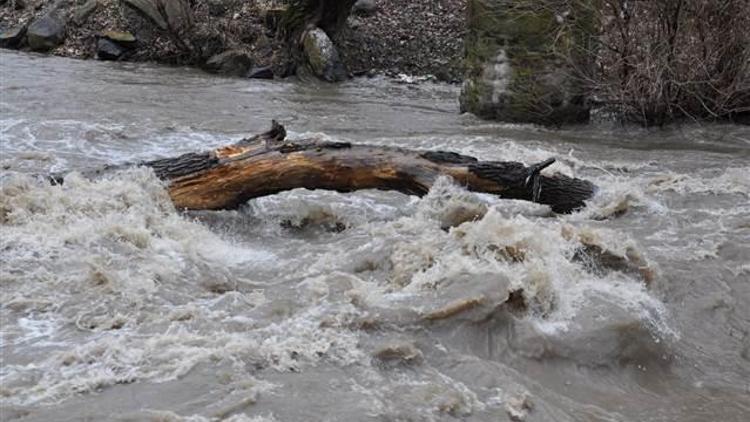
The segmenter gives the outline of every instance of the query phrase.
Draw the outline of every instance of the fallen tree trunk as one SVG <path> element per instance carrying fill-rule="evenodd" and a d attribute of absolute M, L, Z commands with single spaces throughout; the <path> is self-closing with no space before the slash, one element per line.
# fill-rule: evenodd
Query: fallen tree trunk
<path fill-rule="evenodd" d="M 595 188 L 590 182 L 561 175 L 545 176 L 539 172 L 553 163 L 553 159 L 528 167 L 516 162 L 484 162 L 472 157 L 444 151 L 421 151 L 392 147 L 330 142 L 311 139 L 287 141 L 285 129 L 274 121 L 270 131 L 225 147 L 202 153 L 190 153 L 178 157 L 138 163 L 152 168 L 159 178 L 166 181 L 171 198 L 178 209 L 203 210 L 231 209 L 240 206 L 248 200 L 297 188 L 320 189 L 348 192 L 363 189 L 393 190 L 407 194 L 425 195 L 439 176 L 450 176 L 459 184 L 472 191 L 495 194 L 503 198 L 527 200 L 549 205 L 554 212 L 565 213 L 583 207 L 585 201 L 591 197 Z M 96 170 L 95 175 L 124 166 L 117 166 Z"/>

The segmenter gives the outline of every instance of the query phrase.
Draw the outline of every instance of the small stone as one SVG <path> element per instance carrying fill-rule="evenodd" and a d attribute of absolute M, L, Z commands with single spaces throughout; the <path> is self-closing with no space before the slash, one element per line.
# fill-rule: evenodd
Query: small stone
<path fill-rule="evenodd" d="M 20 45 L 26 32 L 26 25 L 19 25 L 14 27 L 0 33 L 0 47 L 5 48 L 18 48 Z"/>
<path fill-rule="evenodd" d="M 97 8 L 99 4 L 97 0 L 88 0 L 83 4 L 76 8 L 73 14 L 73 22 L 78 25 L 84 24 Z"/>
<path fill-rule="evenodd" d="M 353 15 L 365 17 L 374 15 L 377 12 L 378 8 L 375 0 L 358 0 L 352 7 L 351 11 Z"/>
<path fill-rule="evenodd" d="M 229 50 L 216 55 L 215 55 L 208 59 L 204 67 L 207 72 L 237 76 L 246 76 L 251 68 L 253 64 L 252 58 L 247 53 L 236 50 Z"/>
<path fill-rule="evenodd" d="M 254 67 L 248 72 L 247 77 L 253 79 L 274 79 L 274 74 L 271 66 L 264 66 L 262 67 Z"/>
<path fill-rule="evenodd" d="M 423 354 L 413 343 L 407 342 L 394 342 L 382 346 L 373 353 L 373 357 L 384 364 L 393 365 L 407 364 L 408 365 L 420 363 L 423 358 Z"/>
<path fill-rule="evenodd" d="M 118 60 L 127 52 L 126 48 L 111 40 L 106 38 L 99 38 L 97 41 L 97 57 L 101 60 Z"/>
<path fill-rule="evenodd" d="M 34 51 L 47 51 L 61 45 L 64 41 L 66 33 L 66 23 L 62 15 L 55 13 L 49 13 L 37 19 L 28 27 L 27 34 L 27 40 L 30 48 Z"/>

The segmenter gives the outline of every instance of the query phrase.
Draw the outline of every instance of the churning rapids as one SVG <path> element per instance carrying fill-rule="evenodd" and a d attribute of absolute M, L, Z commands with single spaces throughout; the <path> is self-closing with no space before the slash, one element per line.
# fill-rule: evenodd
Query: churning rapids
<path fill-rule="evenodd" d="M 739 126 L 693 126 L 663 131 L 581 128 L 556 131 L 527 126 L 491 124 L 458 113 L 456 87 L 372 79 L 327 86 L 217 78 L 187 69 L 77 61 L 1 52 L 0 302 L 0 419 L 31 421 L 451 421 L 746 421 L 750 406 L 750 130 Z M 315 136 L 358 142 L 455 151 L 486 159 L 537 162 L 552 156 L 560 160 L 550 169 L 592 180 L 601 188 L 585 211 L 555 217 L 543 206 L 470 193 L 444 179 L 424 199 L 375 190 L 348 194 L 299 190 L 251 201 L 238 211 L 184 213 L 173 208 L 162 184 L 146 169 L 132 169 L 98 181 L 70 175 L 63 186 L 51 186 L 34 175 L 203 151 L 264 130 L 275 117 L 291 130 L 290 137 Z M 580 252 L 588 246 L 606 251 L 599 259 Z M 464 312 L 444 312 L 457 304 Z"/>

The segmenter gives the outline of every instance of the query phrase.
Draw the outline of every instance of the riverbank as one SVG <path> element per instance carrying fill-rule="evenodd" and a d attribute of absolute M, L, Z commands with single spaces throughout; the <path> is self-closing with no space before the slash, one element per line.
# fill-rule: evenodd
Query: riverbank
<path fill-rule="evenodd" d="M 0 27 L 3 33 L 1 43 L 3 47 L 47 52 L 52 55 L 82 59 L 97 59 L 198 66 L 209 71 L 237 76 L 264 77 L 285 77 L 295 73 L 289 45 L 277 32 L 283 5 L 275 1 L 197 0 L 188 8 L 167 7 L 162 11 L 152 6 L 157 3 L 139 0 L 5 0 L 0 7 Z M 417 1 L 381 0 L 373 3 L 373 9 L 353 14 L 335 40 L 342 59 L 352 75 L 371 74 L 433 76 L 438 80 L 458 82 L 462 77 L 463 38 L 466 0 Z M 30 42 L 32 32 L 44 34 L 44 41 Z"/>

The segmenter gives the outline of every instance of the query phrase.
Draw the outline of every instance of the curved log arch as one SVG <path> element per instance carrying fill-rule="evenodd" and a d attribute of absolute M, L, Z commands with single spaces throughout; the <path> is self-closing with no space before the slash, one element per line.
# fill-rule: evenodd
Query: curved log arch
<path fill-rule="evenodd" d="M 287 141 L 285 128 L 274 121 L 270 131 L 222 148 L 202 153 L 190 153 L 177 157 L 137 163 L 153 168 L 157 176 L 168 183 L 169 194 L 178 209 L 204 210 L 233 209 L 249 200 L 297 188 L 320 189 L 348 192 L 363 189 L 393 190 L 407 194 L 424 196 L 439 176 L 449 176 L 468 190 L 494 194 L 504 198 L 527 200 L 549 205 L 554 212 L 567 213 L 582 207 L 595 191 L 595 186 L 590 182 L 557 174 L 553 176 L 540 175 L 543 169 L 554 163 L 554 158 L 529 167 L 516 162 L 480 161 L 476 158 L 452 152 L 411 150 L 397 147 L 352 144 L 343 142 L 329 142 L 312 139 Z M 88 173 L 94 175 L 124 167 L 116 165 Z"/>

